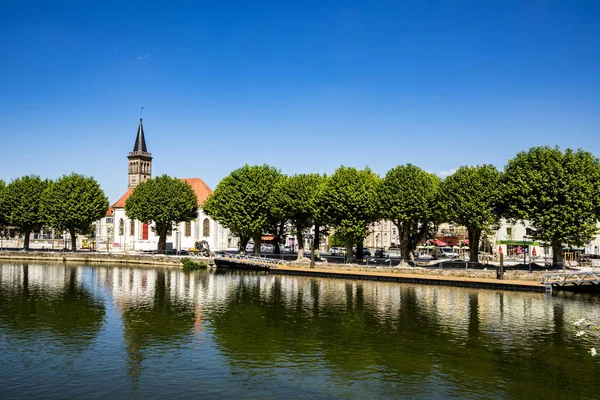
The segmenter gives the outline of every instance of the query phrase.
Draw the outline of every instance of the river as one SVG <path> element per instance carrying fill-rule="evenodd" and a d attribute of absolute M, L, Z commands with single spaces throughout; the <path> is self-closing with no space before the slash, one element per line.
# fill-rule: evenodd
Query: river
<path fill-rule="evenodd" d="M 334 399 L 452 398 L 469 399 L 596 398 L 600 389 L 600 356 L 591 356 L 589 348 L 600 348 L 595 324 L 600 323 L 600 296 L 580 294 L 536 294 L 377 282 L 270 275 L 264 272 L 208 271 L 185 273 L 179 270 L 158 268 L 22 263 L 0 265 L 0 399 L 49 399 L 65 398 L 105 399 L 152 398 L 255 399 Z M 579 327 L 573 324 L 582 318 L 587 318 Z"/>

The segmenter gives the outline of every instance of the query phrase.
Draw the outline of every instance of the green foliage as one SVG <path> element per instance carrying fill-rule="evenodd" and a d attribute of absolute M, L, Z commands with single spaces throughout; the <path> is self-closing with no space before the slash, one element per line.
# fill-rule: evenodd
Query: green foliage
<path fill-rule="evenodd" d="M 511 220 L 528 220 L 533 231 L 532 239 L 548 242 L 553 247 L 554 263 L 562 263 L 562 244 L 584 246 L 597 232 L 596 225 L 600 216 L 600 164 L 598 159 L 591 154 L 580 149 L 576 151 L 568 149 L 563 153 L 558 147 L 552 148 L 545 146 L 532 148 L 527 152 L 520 152 L 505 166 L 505 193 L 503 208 L 505 216 Z"/>
<path fill-rule="evenodd" d="M 298 235 L 298 241 L 299 249 L 303 249 L 302 231 L 311 227 L 315 222 L 315 200 L 318 194 L 319 185 L 323 179 L 321 175 L 317 174 L 301 174 L 288 177 L 284 176 L 276 183 L 271 192 L 269 197 L 270 209 L 272 215 L 279 221 L 291 220 Z"/>
<path fill-rule="evenodd" d="M 197 270 L 204 269 L 208 268 L 208 264 L 206 262 L 202 261 L 195 261 L 189 258 L 185 257 L 181 259 L 181 261 L 183 265 L 183 270 L 186 271 L 192 271 Z"/>
<path fill-rule="evenodd" d="M 379 218 L 379 205 L 377 201 L 377 189 L 381 179 L 369 169 L 359 170 L 352 167 L 342 166 L 335 171 L 321 188 L 318 194 L 318 202 L 324 222 L 334 227 L 338 236 L 342 238 L 347 247 L 364 240 L 368 233 L 368 225 Z"/>
<path fill-rule="evenodd" d="M 198 199 L 191 186 L 186 182 L 167 175 L 162 175 L 140 183 L 126 201 L 125 208 L 126 215 L 131 219 L 147 222 L 154 222 L 156 231 L 159 236 L 158 251 L 164 251 L 166 247 L 166 238 L 169 227 L 176 223 L 191 221 L 197 217 L 198 211 Z"/>
<path fill-rule="evenodd" d="M 5 187 L 6 186 L 4 181 L 0 179 L 0 229 L 8 224 L 8 209 L 7 209 L 5 204 L 3 195 Z"/>
<path fill-rule="evenodd" d="M 3 203 L 6 208 L 8 224 L 17 227 L 19 231 L 23 233 L 25 238 L 24 245 L 24 249 L 28 249 L 29 245 L 29 236 L 30 232 L 40 230 L 46 221 L 41 211 L 41 203 L 42 193 L 46 190 L 51 183 L 47 180 L 43 180 L 38 176 L 31 176 L 24 176 L 14 180 L 3 190 Z"/>
<path fill-rule="evenodd" d="M 328 243 L 329 247 L 342 247 L 346 246 L 346 242 L 345 244 L 344 239 L 335 233 L 334 233 L 328 237 Z"/>
<path fill-rule="evenodd" d="M 502 195 L 502 175 L 493 165 L 482 165 L 480 166 L 462 166 L 453 174 L 446 178 L 442 185 L 442 198 L 441 205 L 444 210 L 445 220 L 467 227 L 469 235 L 470 247 L 470 260 L 477 260 L 478 254 L 478 246 L 482 233 L 490 232 L 493 226 L 499 224 L 499 214 L 498 205 Z"/>
<path fill-rule="evenodd" d="M 62 177 L 47 187 L 42 194 L 41 211 L 48 225 L 60 230 L 68 230 L 71 235 L 73 251 L 75 250 L 76 242 L 76 233 L 80 233 L 88 229 L 91 223 L 105 216 L 109 205 L 107 198 L 97 182 L 93 178 L 73 173 Z"/>
<path fill-rule="evenodd" d="M 275 168 L 267 165 L 257 166 L 246 165 L 232 172 L 219 183 L 214 192 L 203 205 L 204 212 L 228 228 L 245 237 L 254 238 L 255 242 L 255 252 L 260 251 L 260 236 L 269 228 L 270 222 L 274 219 L 271 213 L 271 204 L 269 200 L 273 189 L 278 182 L 282 178 L 282 174 Z"/>
<path fill-rule="evenodd" d="M 412 259 L 417 246 L 419 242 L 433 234 L 440 216 L 440 205 L 439 188 L 442 180 L 435 175 L 427 172 L 416 166 L 409 164 L 394 167 L 388 171 L 378 191 L 378 195 L 383 219 L 392 221 L 397 227 L 399 232 L 403 259 L 408 260 Z"/>

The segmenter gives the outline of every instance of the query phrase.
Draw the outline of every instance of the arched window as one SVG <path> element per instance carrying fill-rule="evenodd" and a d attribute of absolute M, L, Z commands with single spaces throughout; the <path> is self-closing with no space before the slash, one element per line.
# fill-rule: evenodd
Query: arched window
<path fill-rule="evenodd" d="M 134 236 L 135 228 L 135 222 L 136 221 L 132 220 L 130 222 L 130 233 L 129 231 L 130 236 Z"/>
<path fill-rule="evenodd" d="M 119 221 L 119 235 L 123 235 L 124 233 L 124 220 L 121 218 Z"/>
<path fill-rule="evenodd" d="M 190 237 L 191 235 L 191 222 L 189 221 L 185 223 L 185 237 Z"/>
<path fill-rule="evenodd" d="M 208 218 L 205 218 L 203 222 L 203 236 L 206 237 L 210 236 L 210 222 Z"/>

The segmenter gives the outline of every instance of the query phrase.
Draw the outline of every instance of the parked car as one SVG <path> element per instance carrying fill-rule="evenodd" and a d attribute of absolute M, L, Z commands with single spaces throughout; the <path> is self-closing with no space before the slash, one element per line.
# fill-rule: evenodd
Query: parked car
<path fill-rule="evenodd" d="M 386 258 L 389 256 L 387 252 L 385 250 L 381 249 L 377 249 L 374 254 L 375 254 L 374 257 L 377 258 Z"/>
<path fill-rule="evenodd" d="M 246 252 L 250 252 L 253 251 L 255 246 L 254 242 L 249 242 L 248 244 L 247 242 L 246 248 Z"/>
<path fill-rule="evenodd" d="M 365 247 L 363 247 L 362 252 L 362 256 L 365 257 L 369 257 L 371 256 L 371 252 L 369 248 Z M 356 255 L 356 248 L 353 248 L 353 254 Z"/>
<path fill-rule="evenodd" d="M 261 251 L 266 252 L 272 252 L 273 250 L 273 245 L 271 244 L 265 244 L 261 246 Z"/>
<path fill-rule="evenodd" d="M 292 253 L 292 250 L 290 246 L 289 245 L 285 245 L 285 247 L 284 245 L 281 251 L 283 252 L 281 253 Z"/>
<path fill-rule="evenodd" d="M 329 249 L 329 254 L 332 255 L 336 256 L 340 256 L 344 255 L 345 251 L 345 249 L 343 248 L 337 247 L 333 247 Z"/>
<path fill-rule="evenodd" d="M 437 247 L 433 250 L 433 254 L 432 254 L 434 259 L 455 259 L 459 257 L 459 255 L 453 251 L 454 250 L 450 247 Z"/>

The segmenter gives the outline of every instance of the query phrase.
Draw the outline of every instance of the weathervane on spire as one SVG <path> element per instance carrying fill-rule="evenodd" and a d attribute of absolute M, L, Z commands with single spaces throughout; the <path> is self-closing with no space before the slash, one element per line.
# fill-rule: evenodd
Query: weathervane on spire
<path fill-rule="evenodd" d="M 141 105 L 140 116 L 140 120 L 142 119 L 143 115 L 143 111 L 144 107 L 142 106 Z"/>

